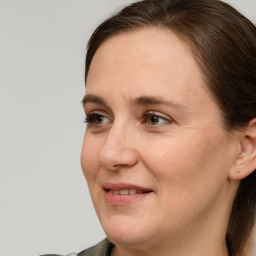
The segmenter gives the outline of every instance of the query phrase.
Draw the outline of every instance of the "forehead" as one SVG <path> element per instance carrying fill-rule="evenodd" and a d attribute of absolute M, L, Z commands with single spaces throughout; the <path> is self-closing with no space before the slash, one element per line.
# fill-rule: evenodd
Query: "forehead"
<path fill-rule="evenodd" d="M 194 58 L 188 45 L 173 33 L 163 29 L 149 28 L 123 33 L 112 37 L 102 44 L 97 51 L 92 61 L 87 80 L 87 85 L 86 93 L 99 94 L 105 96 L 111 93 L 117 97 L 130 98 L 137 96 L 148 94 L 158 96 L 169 96 L 178 101 L 189 102 L 194 98 L 200 95 L 209 98 L 211 96 L 206 88 L 202 74 Z"/>
<path fill-rule="evenodd" d="M 132 68 L 133 72 L 137 71 L 133 68 L 139 67 L 139 71 L 143 69 L 148 69 L 152 70 L 158 68 L 164 69 L 166 63 L 171 68 L 173 64 L 176 67 L 182 65 L 183 70 L 189 66 L 197 69 L 197 65 L 192 56 L 191 51 L 187 44 L 173 33 L 165 29 L 157 28 L 145 28 L 133 31 L 121 33 L 111 37 L 98 48 L 93 58 L 89 72 L 90 74 L 92 67 L 96 63 L 105 69 L 112 64 L 126 66 L 126 68 Z M 119 70 L 121 71 L 121 66 L 119 66 Z M 197 72 L 200 70 L 192 70 Z M 161 64 L 161 67 L 157 66 Z"/>

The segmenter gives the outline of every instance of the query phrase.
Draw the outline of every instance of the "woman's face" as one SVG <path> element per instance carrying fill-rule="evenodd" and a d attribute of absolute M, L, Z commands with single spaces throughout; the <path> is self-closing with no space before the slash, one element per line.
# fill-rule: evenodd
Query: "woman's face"
<path fill-rule="evenodd" d="M 200 235 L 209 237 L 216 229 L 220 232 L 225 229 L 234 193 L 229 186 L 228 173 L 233 164 L 235 139 L 223 128 L 220 109 L 207 89 L 201 73 L 187 45 L 172 33 L 157 29 L 144 29 L 118 35 L 107 40 L 97 51 L 93 59 L 87 79 L 84 106 L 88 122 L 81 155 L 81 163 L 98 217 L 108 237 L 116 244 L 128 246 L 149 248 L 165 241 L 183 241 L 187 238 L 188 243 Z"/>

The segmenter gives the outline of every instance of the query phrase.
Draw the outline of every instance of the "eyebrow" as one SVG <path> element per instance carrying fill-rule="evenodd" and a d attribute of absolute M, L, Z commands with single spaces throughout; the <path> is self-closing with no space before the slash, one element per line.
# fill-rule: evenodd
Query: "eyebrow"
<path fill-rule="evenodd" d="M 141 96 L 132 100 L 131 103 L 132 105 L 143 106 L 151 106 L 162 105 L 166 105 L 175 109 L 179 111 L 185 111 L 186 109 L 187 108 L 183 105 L 170 98 L 159 96 Z M 108 104 L 100 97 L 95 95 L 89 94 L 91 95 L 85 95 L 82 101 L 83 106 L 84 106 L 88 103 L 93 103 L 101 105 L 105 107 L 109 108 Z"/>
<path fill-rule="evenodd" d="M 82 100 L 82 102 L 81 102 L 83 106 L 88 103 L 89 103 L 89 102 L 98 104 L 108 107 L 107 103 L 100 97 L 99 97 L 95 95 L 85 95 Z"/>
<path fill-rule="evenodd" d="M 186 109 L 187 108 L 183 105 L 177 102 L 171 98 L 167 97 L 157 96 L 143 96 L 136 98 L 133 100 L 133 104 L 143 106 L 149 106 L 162 105 L 166 105 L 175 109 L 179 111 L 185 111 Z"/>

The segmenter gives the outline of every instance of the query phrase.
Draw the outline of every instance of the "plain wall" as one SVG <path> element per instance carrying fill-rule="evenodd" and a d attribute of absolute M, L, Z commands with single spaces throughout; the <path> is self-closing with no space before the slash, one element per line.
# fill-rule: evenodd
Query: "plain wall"
<path fill-rule="evenodd" d="M 0 135 L 0 256 L 9 256 L 13 255 L 26 256 L 39 255 L 45 253 L 60 253 L 65 254 L 74 251 L 78 252 L 98 242 L 105 236 L 99 224 L 90 199 L 86 183 L 80 167 L 80 151 L 85 127 L 83 110 L 80 102 L 85 91 L 84 86 L 84 62 L 86 42 L 95 27 L 118 7 L 133 1 L 109 0 L 0 0 Z M 252 20 L 256 22 L 256 0 L 229 0 L 228 2 L 236 7 Z"/>

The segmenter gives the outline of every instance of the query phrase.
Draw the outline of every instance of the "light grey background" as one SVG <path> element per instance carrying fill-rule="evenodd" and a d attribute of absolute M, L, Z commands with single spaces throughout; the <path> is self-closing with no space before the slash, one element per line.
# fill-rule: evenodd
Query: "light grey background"
<path fill-rule="evenodd" d="M 133 1 L 125 0 L 0 0 L 0 135 L 0 256 L 30 256 L 45 253 L 68 253 L 74 251 L 79 251 L 94 244 L 104 238 L 104 234 L 95 215 L 86 184 L 80 166 L 80 152 L 85 126 L 83 122 L 84 116 L 80 102 L 84 93 L 84 68 L 85 46 L 89 36 L 97 24 L 112 13 L 117 7 Z M 230 2 L 252 20 L 256 21 L 256 0 L 230 0 L 226 2 Z"/>

